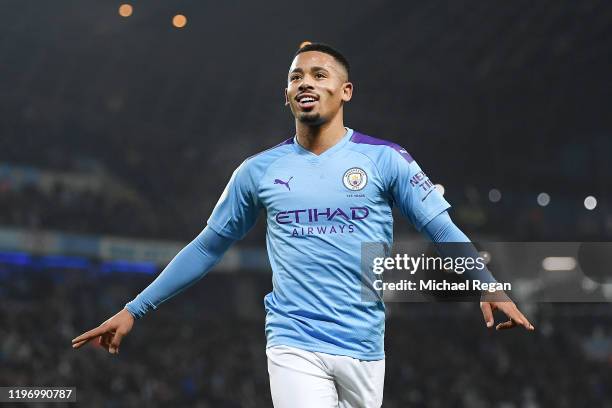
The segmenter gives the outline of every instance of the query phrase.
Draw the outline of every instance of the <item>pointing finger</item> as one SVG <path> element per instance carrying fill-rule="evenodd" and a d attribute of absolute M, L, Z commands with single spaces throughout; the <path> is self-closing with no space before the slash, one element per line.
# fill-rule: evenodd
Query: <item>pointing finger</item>
<path fill-rule="evenodd" d="M 512 305 L 508 313 L 507 312 L 508 317 L 515 321 L 517 324 L 522 326 L 526 329 L 531 331 L 535 329 L 534 328 L 533 326 L 528 320 L 518 309 L 515 304 L 512 304 Z"/>
<path fill-rule="evenodd" d="M 520 325 L 524 325 L 526 319 L 524 317 L 518 310 L 515 304 L 513 303 L 505 303 L 507 304 L 500 305 L 500 309 L 504 312 L 509 319 L 513 320 L 516 324 Z"/>
<path fill-rule="evenodd" d="M 72 344 L 72 347 L 75 349 L 77 349 L 88 343 L 90 341 L 94 339 L 85 339 L 87 340 L 82 340 Z"/>
<path fill-rule="evenodd" d="M 529 320 L 521 313 L 519 309 L 515 307 L 516 311 L 516 313 L 520 316 L 522 321 L 522 325 L 528 330 L 533 331 L 534 329 L 533 325 L 529 322 Z"/>
<path fill-rule="evenodd" d="M 72 344 L 78 343 L 84 340 L 90 340 L 101 335 L 109 330 L 108 327 L 104 326 L 99 326 L 85 333 L 80 335 L 72 340 Z"/>

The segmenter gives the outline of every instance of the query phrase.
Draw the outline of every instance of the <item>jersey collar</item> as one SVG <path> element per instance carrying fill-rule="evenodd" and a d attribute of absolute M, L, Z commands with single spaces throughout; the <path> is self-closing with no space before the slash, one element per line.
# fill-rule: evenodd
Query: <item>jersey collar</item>
<path fill-rule="evenodd" d="M 351 138 L 353 134 L 353 129 L 345 127 L 346 131 L 345 135 L 334 145 L 319 155 L 317 155 L 310 151 L 306 149 L 298 143 L 297 136 L 296 134 L 293 139 L 293 144 L 295 149 L 298 154 L 306 156 L 313 159 L 320 159 L 331 155 L 340 150 L 348 143 Z"/>

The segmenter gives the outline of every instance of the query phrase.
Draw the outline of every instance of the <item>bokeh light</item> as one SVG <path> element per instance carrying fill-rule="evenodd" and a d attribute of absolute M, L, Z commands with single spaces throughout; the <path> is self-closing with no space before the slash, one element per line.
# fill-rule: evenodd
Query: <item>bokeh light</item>
<path fill-rule="evenodd" d="M 177 28 L 181 28 L 185 27 L 187 23 L 187 17 L 181 14 L 178 14 L 174 16 L 172 22 L 173 26 Z"/>
<path fill-rule="evenodd" d="M 133 11 L 133 7 L 129 4 L 121 4 L 118 11 L 120 16 L 124 17 L 128 17 L 132 15 Z"/>
<path fill-rule="evenodd" d="M 587 210 L 591 210 L 595 209 L 597 205 L 597 201 L 595 197 L 591 196 L 587 196 L 584 201 L 584 205 Z"/>
<path fill-rule="evenodd" d="M 548 193 L 542 192 L 537 197 L 537 202 L 540 206 L 544 207 L 548 205 L 550 202 L 550 197 Z"/>
<path fill-rule="evenodd" d="M 488 196 L 490 201 L 495 203 L 500 201 L 502 196 L 500 190 L 494 188 L 489 191 Z"/>

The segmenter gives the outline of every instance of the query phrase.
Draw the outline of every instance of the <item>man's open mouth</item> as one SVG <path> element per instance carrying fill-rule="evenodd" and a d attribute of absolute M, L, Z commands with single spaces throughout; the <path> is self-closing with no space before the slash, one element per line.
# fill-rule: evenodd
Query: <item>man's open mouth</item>
<path fill-rule="evenodd" d="M 296 99 L 300 107 L 305 108 L 309 108 L 313 107 L 318 100 L 318 96 L 317 96 L 313 94 L 301 94 L 296 97 Z"/>

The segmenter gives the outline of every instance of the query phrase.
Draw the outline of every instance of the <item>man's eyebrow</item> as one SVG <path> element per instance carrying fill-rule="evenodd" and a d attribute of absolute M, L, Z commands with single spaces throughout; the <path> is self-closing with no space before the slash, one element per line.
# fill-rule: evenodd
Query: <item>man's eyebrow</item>
<path fill-rule="evenodd" d="M 329 70 L 327 68 L 319 66 L 314 66 L 309 69 L 312 71 L 319 71 L 321 70 L 326 71 L 328 72 Z M 304 72 L 302 68 L 297 67 L 290 71 L 290 73 L 292 73 L 296 72 L 303 73 Z"/>
<path fill-rule="evenodd" d="M 313 71 L 320 71 L 318 70 L 328 71 L 328 69 L 323 67 L 317 66 L 315 66 L 310 69 Z"/>

